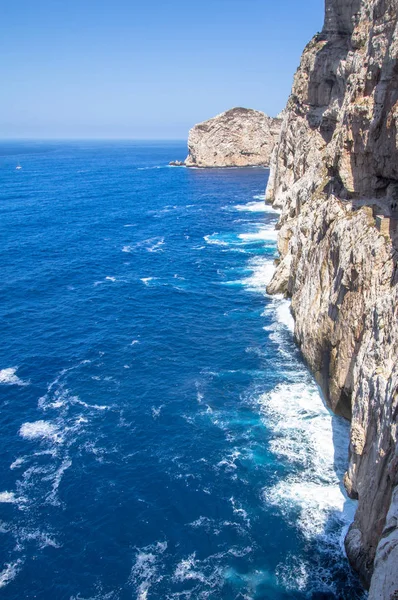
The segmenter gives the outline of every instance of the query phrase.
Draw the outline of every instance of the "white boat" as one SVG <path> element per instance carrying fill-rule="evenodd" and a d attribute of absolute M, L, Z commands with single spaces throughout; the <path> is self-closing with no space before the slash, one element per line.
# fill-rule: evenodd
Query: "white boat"
<path fill-rule="evenodd" d="M 21 170 L 22 168 L 20 164 L 18 163 L 16 167 L 16 170 Z"/>

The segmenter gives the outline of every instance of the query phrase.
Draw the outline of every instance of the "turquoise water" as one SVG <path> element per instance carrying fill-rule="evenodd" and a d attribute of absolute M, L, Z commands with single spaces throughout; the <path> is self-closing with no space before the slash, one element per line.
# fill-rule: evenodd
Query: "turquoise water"
<path fill-rule="evenodd" d="M 343 536 L 356 506 L 344 497 L 340 482 L 346 466 L 349 425 L 328 413 L 293 341 L 288 301 L 267 296 L 264 286 L 272 274 L 276 252 L 276 212 L 264 206 L 263 195 L 268 175 L 265 169 L 192 170 L 167 167 L 168 160 L 185 158 L 183 143 L 15 143 L 0 145 L 1 308 L 2 340 L 0 351 L 1 453 L 0 524 L 1 538 L 0 591 L 6 599 L 216 599 L 361 598 L 360 588 L 343 555 Z"/>

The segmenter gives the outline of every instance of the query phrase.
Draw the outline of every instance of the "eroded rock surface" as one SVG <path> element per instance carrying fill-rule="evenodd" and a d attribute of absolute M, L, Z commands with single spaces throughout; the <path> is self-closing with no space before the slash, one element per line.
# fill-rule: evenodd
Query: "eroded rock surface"
<path fill-rule="evenodd" d="M 277 118 L 270 118 L 265 113 L 251 109 L 239 108 L 233 108 L 209 120 L 194 126 L 189 132 L 188 147 L 189 153 L 184 165 L 191 167 L 233 167 L 256 166 L 269 166 L 272 152 L 279 134 L 281 120 Z"/>
<path fill-rule="evenodd" d="M 327 0 L 324 30 L 313 38 L 304 51 L 284 117 L 280 136 L 273 155 L 266 199 L 281 209 L 280 230 L 278 243 L 281 260 L 269 289 L 270 293 L 283 292 L 291 296 L 296 338 L 332 409 L 352 420 L 349 467 L 344 481 L 350 497 L 359 498 L 356 516 L 346 539 L 346 548 L 350 560 L 370 589 L 370 600 L 396 600 L 398 596 L 398 301 L 397 245 L 398 209 L 398 147 L 397 134 L 398 112 L 398 0 Z"/>

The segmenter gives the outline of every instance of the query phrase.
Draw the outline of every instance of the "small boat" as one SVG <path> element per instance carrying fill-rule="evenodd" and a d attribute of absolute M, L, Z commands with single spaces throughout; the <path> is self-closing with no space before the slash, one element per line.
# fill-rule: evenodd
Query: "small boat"
<path fill-rule="evenodd" d="M 18 163 L 16 167 L 16 170 L 21 170 L 22 168 L 20 164 Z"/>

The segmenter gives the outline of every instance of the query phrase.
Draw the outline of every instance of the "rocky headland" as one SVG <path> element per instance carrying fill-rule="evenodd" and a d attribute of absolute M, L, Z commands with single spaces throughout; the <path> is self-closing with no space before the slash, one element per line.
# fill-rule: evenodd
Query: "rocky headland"
<path fill-rule="evenodd" d="M 396 600 L 398 596 L 398 397 L 398 209 L 398 0 L 326 0 L 325 27 L 305 48 L 284 116 L 280 135 L 273 154 L 267 200 L 281 210 L 278 245 L 281 259 L 267 291 L 289 295 L 295 323 L 295 336 L 332 410 L 351 420 L 349 464 L 344 483 L 350 497 L 359 499 L 356 515 L 345 541 L 348 558 L 370 591 L 369 600 Z"/>
<path fill-rule="evenodd" d="M 230 167 L 269 166 L 272 152 L 279 135 L 281 119 L 268 117 L 265 113 L 251 109 L 241 108 L 233 108 L 211 119 L 196 125 L 189 131 L 188 146 L 189 155 L 184 162 L 176 161 L 169 163 L 176 166 L 199 167 Z"/>

